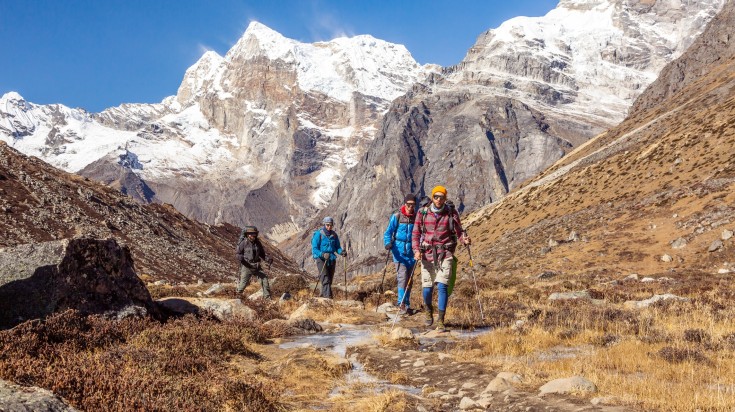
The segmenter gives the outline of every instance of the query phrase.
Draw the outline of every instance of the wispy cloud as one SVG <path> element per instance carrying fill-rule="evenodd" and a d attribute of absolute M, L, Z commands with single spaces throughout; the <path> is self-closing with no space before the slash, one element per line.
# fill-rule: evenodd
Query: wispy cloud
<path fill-rule="evenodd" d="M 355 35 L 354 30 L 350 27 L 343 24 L 340 18 L 329 11 L 326 11 L 316 3 L 313 3 L 311 11 L 311 16 L 308 20 L 307 29 L 310 34 L 312 41 L 324 41 L 333 39 L 339 37 L 350 37 Z"/>

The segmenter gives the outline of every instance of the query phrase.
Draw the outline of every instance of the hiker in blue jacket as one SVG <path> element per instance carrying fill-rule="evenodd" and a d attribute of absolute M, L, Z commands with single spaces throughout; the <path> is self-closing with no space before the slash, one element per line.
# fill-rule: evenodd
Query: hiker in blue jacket
<path fill-rule="evenodd" d="M 410 289 L 407 289 L 408 281 L 416 262 L 414 256 L 411 245 L 411 237 L 416 214 L 416 197 L 412 194 L 407 194 L 404 198 L 404 203 L 399 210 L 391 215 L 388 226 L 384 234 L 384 248 L 391 251 L 396 268 L 397 274 L 397 304 L 400 308 L 399 314 L 410 314 Z"/>
<path fill-rule="evenodd" d="M 341 248 L 339 239 L 336 233 L 333 229 L 334 225 L 334 220 L 330 217 L 324 217 L 323 222 L 324 226 L 318 230 L 314 232 L 311 242 L 312 248 L 312 255 L 316 262 L 319 273 L 319 279 L 322 284 L 321 293 L 321 297 L 332 299 L 333 297 L 331 288 L 336 266 L 336 254 L 346 257 L 346 252 Z"/>

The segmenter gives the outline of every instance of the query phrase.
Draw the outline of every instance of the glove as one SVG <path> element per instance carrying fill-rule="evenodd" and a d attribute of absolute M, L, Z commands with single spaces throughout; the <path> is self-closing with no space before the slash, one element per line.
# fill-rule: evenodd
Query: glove
<path fill-rule="evenodd" d="M 325 260 L 329 260 L 331 256 L 331 254 L 326 252 L 322 254 L 322 258 Z"/>
<path fill-rule="evenodd" d="M 347 252 L 346 251 L 342 251 L 341 255 L 342 257 L 346 257 L 347 256 Z"/>
<path fill-rule="evenodd" d="M 389 243 L 384 246 L 385 248 L 385 250 L 391 250 L 392 248 L 392 243 Z"/>

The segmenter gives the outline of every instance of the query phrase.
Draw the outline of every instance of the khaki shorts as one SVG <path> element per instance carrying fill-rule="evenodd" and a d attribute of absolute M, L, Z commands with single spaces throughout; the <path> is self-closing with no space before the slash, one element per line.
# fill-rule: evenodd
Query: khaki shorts
<path fill-rule="evenodd" d="M 435 267 L 435 264 L 426 260 L 422 260 L 421 265 L 421 271 L 422 287 L 431 287 L 436 282 L 448 285 L 451 272 L 452 258 L 442 260 L 441 265 L 437 264 Z"/>

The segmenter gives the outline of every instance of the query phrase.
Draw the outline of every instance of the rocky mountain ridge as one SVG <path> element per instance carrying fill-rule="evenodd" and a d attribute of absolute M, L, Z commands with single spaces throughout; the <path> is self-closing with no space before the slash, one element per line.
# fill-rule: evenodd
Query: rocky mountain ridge
<path fill-rule="evenodd" d="M 677 1 L 648 2 L 600 1 L 565 1 L 543 18 L 513 18 L 497 28 L 482 34 L 460 64 L 430 78 L 395 101 L 384 118 L 383 127 L 360 163 L 348 172 L 329 204 L 314 221 L 325 215 L 335 216 L 340 233 L 352 240 L 357 265 L 364 271 L 380 269 L 383 233 L 389 213 L 399 205 L 405 193 L 426 194 L 436 185 L 445 185 L 460 211 L 469 211 L 499 200 L 523 182 L 535 176 L 587 140 L 623 119 L 627 109 L 666 63 L 679 56 L 720 9 L 724 2 L 718 0 L 685 4 Z M 302 237 L 289 240 L 284 249 L 298 260 L 307 263 Z"/>
<path fill-rule="evenodd" d="M 0 139 L 27 154 L 38 156 L 58 167 L 110 184 L 144 202 L 169 202 L 186 215 L 209 223 L 228 222 L 238 225 L 257 224 L 275 239 L 302 226 L 304 218 L 323 206 L 346 170 L 354 165 L 377 130 L 377 122 L 392 99 L 404 93 L 410 85 L 439 67 L 417 65 L 406 48 L 365 35 L 308 44 L 290 40 L 257 22 L 252 22 L 242 37 L 224 57 L 208 51 L 186 73 L 176 96 L 169 97 L 159 104 L 125 104 L 96 114 L 59 105 L 36 105 L 25 101 L 18 93 L 8 93 L 0 99 Z"/>
<path fill-rule="evenodd" d="M 115 239 L 130 250 L 138 275 L 169 281 L 230 281 L 237 273 L 234 251 L 239 229 L 229 224 L 208 225 L 189 219 L 168 204 L 142 205 L 112 188 L 79 176 L 56 169 L 36 158 L 29 158 L 0 141 L 0 230 L 3 234 L 0 243 L 1 248 L 72 238 Z M 266 245 L 270 254 L 275 258 L 274 273 L 301 273 L 297 267 L 274 247 Z"/>
<path fill-rule="evenodd" d="M 670 279 L 674 282 L 684 282 L 697 276 L 724 276 L 735 271 L 735 246 L 732 242 L 735 228 L 735 124 L 732 119 L 735 112 L 735 50 L 730 41 L 735 34 L 735 4 L 729 1 L 684 55 L 663 69 L 661 77 L 638 99 L 624 122 L 590 141 L 499 202 L 477 211 L 467 218 L 470 233 L 476 233 L 475 258 L 488 276 L 530 276 L 544 272 L 596 277 L 631 273 Z"/>

